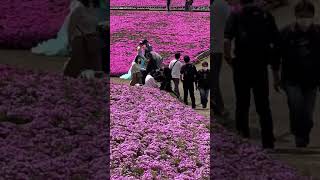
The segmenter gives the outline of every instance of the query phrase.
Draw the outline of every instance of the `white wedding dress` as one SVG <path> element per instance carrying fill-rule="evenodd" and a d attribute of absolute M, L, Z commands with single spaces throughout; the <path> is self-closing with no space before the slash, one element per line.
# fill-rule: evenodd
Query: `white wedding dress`
<path fill-rule="evenodd" d="M 63 24 L 58 33 L 56 38 L 55 39 L 51 39 L 40 43 L 35 47 L 31 48 L 32 53 L 37 54 L 39 54 L 49 56 L 66 56 L 69 54 L 68 45 L 68 37 L 67 28 L 69 24 L 70 16 L 75 9 L 81 5 L 81 3 L 77 0 L 72 0 L 70 4 L 70 11 L 68 15 L 66 17 Z"/>

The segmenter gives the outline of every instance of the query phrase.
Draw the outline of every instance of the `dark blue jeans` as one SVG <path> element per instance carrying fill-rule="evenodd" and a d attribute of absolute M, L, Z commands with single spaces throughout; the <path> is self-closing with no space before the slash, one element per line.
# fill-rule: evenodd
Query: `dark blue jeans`
<path fill-rule="evenodd" d="M 289 110 L 290 123 L 291 133 L 298 137 L 304 137 L 309 136 L 310 133 L 313 126 L 313 117 L 315 106 L 316 101 L 317 87 L 303 88 L 300 86 L 285 84 L 284 89 L 287 95 L 287 99 Z"/>
<path fill-rule="evenodd" d="M 210 89 L 199 88 L 201 99 L 201 103 L 203 106 L 207 106 L 208 101 L 208 97 Z"/>
<path fill-rule="evenodd" d="M 243 137 L 250 137 L 249 118 L 249 114 L 251 95 L 251 91 L 253 92 L 253 96 L 255 101 L 256 111 L 258 113 L 260 120 L 261 134 L 263 146 L 265 148 L 272 148 L 274 143 L 273 127 L 273 123 L 269 99 L 269 90 L 268 71 L 267 67 L 261 68 L 256 67 L 255 68 L 247 68 L 247 66 L 240 63 L 233 63 L 233 75 L 236 99 L 236 127 L 240 134 L 241 133 Z"/>

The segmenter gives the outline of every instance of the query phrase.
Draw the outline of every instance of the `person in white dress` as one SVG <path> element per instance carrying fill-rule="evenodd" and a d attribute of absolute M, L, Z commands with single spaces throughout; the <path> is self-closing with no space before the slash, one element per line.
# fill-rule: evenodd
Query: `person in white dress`
<path fill-rule="evenodd" d="M 69 48 L 68 50 L 69 45 L 68 40 L 68 35 L 67 31 L 69 24 L 70 20 L 70 16 L 77 8 L 81 6 L 81 2 L 77 0 L 72 0 L 69 7 L 70 11 L 69 13 L 65 18 L 64 22 L 59 31 L 56 38 L 55 39 L 51 39 L 40 43 L 35 47 L 34 46 L 31 50 L 32 53 L 41 55 L 52 56 L 67 56 L 69 53 Z"/>
<path fill-rule="evenodd" d="M 141 40 L 139 43 L 139 46 L 136 48 L 137 54 L 135 58 L 136 60 L 136 57 L 140 57 L 141 59 L 141 68 L 143 69 L 145 64 L 144 64 L 146 59 L 144 55 L 145 53 L 145 49 L 146 47 L 142 42 Z M 131 73 L 132 67 L 133 63 L 134 65 L 135 59 L 131 64 L 131 66 L 127 73 L 128 74 L 125 74 L 119 77 L 122 79 L 130 80 L 132 79 L 132 75 L 131 77 L 132 73 Z"/>

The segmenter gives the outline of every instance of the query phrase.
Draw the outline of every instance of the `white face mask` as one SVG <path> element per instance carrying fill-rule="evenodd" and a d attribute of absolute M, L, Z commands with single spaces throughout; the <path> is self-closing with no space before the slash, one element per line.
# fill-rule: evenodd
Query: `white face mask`
<path fill-rule="evenodd" d="M 208 70 L 208 67 L 203 67 L 203 70 L 206 71 Z"/>
<path fill-rule="evenodd" d="M 313 23 L 313 18 L 297 18 L 297 23 L 300 27 L 305 28 L 309 28 Z"/>

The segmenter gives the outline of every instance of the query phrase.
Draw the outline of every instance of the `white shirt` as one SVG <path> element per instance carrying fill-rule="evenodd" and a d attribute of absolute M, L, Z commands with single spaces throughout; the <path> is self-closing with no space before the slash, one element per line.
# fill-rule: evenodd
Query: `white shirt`
<path fill-rule="evenodd" d="M 230 8 L 228 4 L 225 0 L 215 0 L 212 5 L 213 6 L 213 10 L 211 16 L 213 20 L 212 26 L 213 32 L 213 36 L 211 37 L 213 41 L 213 52 L 216 53 L 223 53 L 224 49 L 224 31 L 227 19 L 230 13 Z"/>
<path fill-rule="evenodd" d="M 175 59 L 171 61 L 169 65 L 169 69 L 172 69 L 172 74 L 171 72 L 172 78 L 180 78 L 180 71 L 183 64 L 179 61 Z"/>
<path fill-rule="evenodd" d="M 159 88 L 159 87 L 155 80 L 151 75 L 147 75 L 146 77 L 144 86 L 146 87 L 155 88 Z"/>

